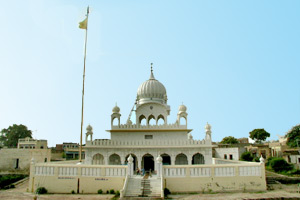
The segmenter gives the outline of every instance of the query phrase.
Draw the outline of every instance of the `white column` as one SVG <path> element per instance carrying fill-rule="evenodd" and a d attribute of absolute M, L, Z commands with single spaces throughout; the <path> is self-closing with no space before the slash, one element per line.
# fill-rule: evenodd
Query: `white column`
<path fill-rule="evenodd" d="M 141 171 L 142 167 L 141 169 L 142 165 L 141 167 L 142 160 L 142 157 L 141 156 L 137 156 L 137 159 L 138 167 Z"/>
<path fill-rule="evenodd" d="M 131 153 L 127 160 L 128 162 L 128 176 L 131 177 L 133 176 L 133 156 L 132 158 Z"/>
<path fill-rule="evenodd" d="M 171 155 L 171 165 L 175 165 L 175 161 L 176 157 L 175 155 Z"/>
<path fill-rule="evenodd" d="M 157 170 L 157 174 L 158 178 L 162 177 L 162 157 L 159 155 L 156 159 L 156 165 L 157 169 L 155 170 Z"/>

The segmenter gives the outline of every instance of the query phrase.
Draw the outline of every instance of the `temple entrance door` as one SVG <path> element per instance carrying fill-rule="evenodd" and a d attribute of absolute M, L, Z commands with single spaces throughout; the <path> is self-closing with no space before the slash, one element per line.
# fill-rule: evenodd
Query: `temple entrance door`
<path fill-rule="evenodd" d="M 150 171 L 151 168 L 151 171 L 154 171 L 154 158 L 151 154 L 147 154 L 143 156 L 143 164 L 145 171 Z"/>

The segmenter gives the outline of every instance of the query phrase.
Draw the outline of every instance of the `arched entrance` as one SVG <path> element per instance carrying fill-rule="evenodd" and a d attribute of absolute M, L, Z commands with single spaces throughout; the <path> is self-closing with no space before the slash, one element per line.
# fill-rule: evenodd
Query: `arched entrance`
<path fill-rule="evenodd" d="M 198 153 L 194 155 L 193 154 L 192 163 L 193 165 L 198 164 L 205 164 L 204 156 L 202 154 Z"/>
<path fill-rule="evenodd" d="M 187 165 L 188 164 L 188 160 L 186 155 L 182 153 L 180 155 L 179 153 L 176 157 L 175 161 L 175 165 Z"/>
<path fill-rule="evenodd" d="M 104 165 L 104 159 L 103 155 L 102 155 L 98 153 L 99 154 L 96 154 L 93 156 L 92 165 Z"/>
<path fill-rule="evenodd" d="M 163 165 L 171 165 L 171 157 L 167 154 L 162 154 L 161 156 L 163 160 L 163 162 L 162 160 Z"/>
<path fill-rule="evenodd" d="M 131 154 L 133 158 L 133 164 L 134 168 L 133 166 L 134 171 L 136 171 L 138 165 L 138 161 L 136 156 L 137 155 Z M 128 162 L 128 160 L 127 160 L 130 155 L 129 153 L 125 158 L 125 162 L 126 166 Z"/>
<path fill-rule="evenodd" d="M 142 165 L 146 172 L 147 171 L 151 171 L 149 170 L 153 171 L 154 169 L 154 157 L 150 154 L 145 154 L 142 159 Z"/>
<path fill-rule="evenodd" d="M 119 155 L 117 154 L 112 154 L 109 158 L 109 165 L 121 165 L 121 160 Z"/>

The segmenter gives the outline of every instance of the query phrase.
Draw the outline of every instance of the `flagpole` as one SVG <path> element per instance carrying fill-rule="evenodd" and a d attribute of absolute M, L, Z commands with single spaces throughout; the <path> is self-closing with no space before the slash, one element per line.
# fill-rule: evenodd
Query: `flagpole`
<path fill-rule="evenodd" d="M 87 7 L 87 16 L 86 14 L 87 18 L 86 26 L 85 43 L 84 59 L 84 63 L 83 78 L 83 82 L 82 97 L 82 101 L 81 118 L 81 126 L 80 143 L 80 148 L 79 157 L 79 161 L 82 162 L 82 139 L 83 125 L 83 121 L 84 105 L 84 91 L 85 75 L 86 61 L 86 57 L 87 41 L 88 24 L 89 7 Z"/>

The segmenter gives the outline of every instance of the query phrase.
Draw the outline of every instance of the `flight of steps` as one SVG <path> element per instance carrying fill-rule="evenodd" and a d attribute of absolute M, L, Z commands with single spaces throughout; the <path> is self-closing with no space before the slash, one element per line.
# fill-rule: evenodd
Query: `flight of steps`
<path fill-rule="evenodd" d="M 128 184 L 126 189 L 125 194 L 124 196 L 127 197 L 136 197 L 141 196 L 143 191 L 141 185 L 141 181 L 144 180 L 140 177 L 133 177 L 128 179 L 128 183 L 126 184 Z"/>
<path fill-rule="evenodd" d="M 125 192 L 124 199 L 130 197 L 150 197 L 154 199 L 155 198 L 160 198 L 161 196 L 161 179 L 154 178 L 142 179 L 142 177 L 134 177 L 128 179 L 128 183 L 127 188 Z"/>

